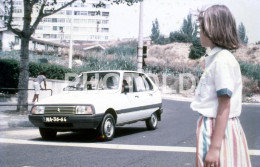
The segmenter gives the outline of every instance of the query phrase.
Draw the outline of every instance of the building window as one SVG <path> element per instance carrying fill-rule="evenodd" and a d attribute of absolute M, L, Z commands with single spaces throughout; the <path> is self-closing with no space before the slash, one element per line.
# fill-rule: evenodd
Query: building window
<path fill-rule="evenodd" d="M 44 17 L 43 22 L 52 22 L 52 18 L 45 18 Z"/>
<path fill-rule="evenodd" d="M 101 32 L 109 32 L 109 28 L 103 28 L 102 27 Z"/>
<path fill-rule="evenodd" d="M 102 24 L 108 24 L 109 22 L 109 20 L 102 20 Z"/>
<path fill-rule="evenodd" d="M 53 12 L 50 10 L 44 10 L 44 12 L 45 14 L 49 14 Z"/>
<path fill-rule="evenodd" d="M 109 12 L 102 12 L 102 16 L 109 16 Z"/>
<path fill-rule="evenodd" d="M 71 15 L 72 13 L 72 11 L 71 10 L 67 10 L 66 13 L 66 15 Z"/>
<path fill-rule="evenodd" d="M 62 34 L 63 32 L 64 27 L 63 29 L 63 27 L 59 27 L 59 30 Z"/>
<path fill-rule="evenodd" d="M 22 13 L 22 9 L 14 9 L 13 12 L 16 13 Z"/>
<path fill-rule="evenodd" d="M 39 25 L 38 27 L 37 25 L 37 30 L 43 30 L 43 26 Z"/>
<path fill-rule="evenodd" d="M 66 23 L 71 23 L 71 19 L 69 18 L 67 18 L 66 21 Z"/>
<path fill-rule="evenodd" d="M 46 39 L 50 38 L 50 34 L 43 34 L 43 38 L 47 38 Z"/>
<path fill-rule="evenodd" d="M 52 22 L 57 22 L 57 18 L 52 18 Z"/>
<path fill-rule="evenodd" d="M 80 11 L 74 11 L 74 15 L 80 15 Z"/>
<path fill-rule="evenodd" d="M 65 18 L 58 18 L 57 21 L 58 22 L 64 23 L 65 22 Z"/>
<path fill-rule="evenodd" d="M 51 33 L 50 38 L 57 38 L 57 35 L 56 34 L 52 34 Z"/>
<path fill-rule="evenodd" d="M 96 12 L 92 11 L 89 11 L 88 14 L 90 16 L 95 16 Z"/>
<path fill-rule="evenodd" d="M 88 15 L 88 12 L 86 11 L 80 11 L 80 14 L 83 15 Z"/>
<path fill-rule="evenodd" d="M 53 31 L 57 31 L 57 26 L 53 26 Z"/>
<path fill-rule="evenodd" d="M 15 6 L 21 6 L 23 4 L 22 1 L 14 1 L 13 4 Z"/>

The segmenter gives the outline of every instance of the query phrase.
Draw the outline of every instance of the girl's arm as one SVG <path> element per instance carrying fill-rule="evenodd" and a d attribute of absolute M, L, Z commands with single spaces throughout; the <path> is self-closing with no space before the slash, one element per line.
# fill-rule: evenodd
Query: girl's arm
<path fill-rule="evenodd" d="M 225 132 L 229 116 L 230 110 L 230 97 L 227 95 L 223 95 L 218 97 L 218 110 L 215 123 L 215 127 L 213 131 L 213 134 L 211 140 L 211 144 L 208 152 L 207 153 L 205 160 L 204 167 L 210 167 L 211 164 L 214 164 L 214 167 L 218 166 L 218 162 L 219 158 L 220 150 L 222 142 Z"/>

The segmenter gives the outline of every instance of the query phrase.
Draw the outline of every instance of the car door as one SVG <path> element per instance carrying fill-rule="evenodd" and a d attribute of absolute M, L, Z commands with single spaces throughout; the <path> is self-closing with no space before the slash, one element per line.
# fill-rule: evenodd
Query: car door
<path fill-rule="evenodd" d="M 135 119 L 133 111 L 134 111 L 136 106 L 137 106 L 136 101 L 135 99 L 139 97 L 134 93 L 133 78 L 133 73 L 128 72 L 123 74 L 123 78 L 121 82 L 122 88 L 121 92 L 120 93 L 118 101 L 119 101 L 119 110 L 116 111 L 118 115 L 117 122 L 117 124 L 121 124 L 125 123 L 130 122 Z M 129 89 L 128 92 L 124 92 L 124 89 L 123 84 L 128 86 Z"/>
<path fill-rule="evenodd" d="M 130 113 L 129 114 L 129 118 L 131 118 L 133 122 L 133 120 L 139 120 L 145 118 L 147 118 L 148 113 L 151 109 L 149 108 L 151 97 L 150 99 L 150 95 L 147 91 L 147 89 L 144 82 L 143 75 L 144 74 L 138 73 L 133 73 L 133 93 L 131 94 L 129 94 L 132 101 L 133 107 Z"/>

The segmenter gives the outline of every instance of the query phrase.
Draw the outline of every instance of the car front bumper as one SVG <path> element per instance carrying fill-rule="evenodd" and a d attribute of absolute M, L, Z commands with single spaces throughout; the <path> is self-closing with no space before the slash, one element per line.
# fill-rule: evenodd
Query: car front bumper
<path fill-rule="evenodd" d="M 96 129 L 99 125 L 102 120 L 104 115 L 103 114 L 89 115 L 57 115 L 57 117 L 66 117 L 66 122 L 46 122 L 46 117 L 55 117 L 55 115 L 36 115 L 30 114 L 29 117 L 30 122 L 35 126 L 41 128 L 49 128 L 59 130 L 69 130 L 92 129 Z"/>

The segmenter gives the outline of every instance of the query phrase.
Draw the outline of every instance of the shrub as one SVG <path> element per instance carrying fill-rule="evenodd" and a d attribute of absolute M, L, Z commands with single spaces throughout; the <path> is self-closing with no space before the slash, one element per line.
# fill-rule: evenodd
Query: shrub
<path fill-rule="evenodd" d="M 3 88 L 16 88 L 18 87 L 19 73 L 19 65 L 17 60 L 11 59 L 0 59 L 0 74 L 1 72 L 0 79 L 0 87 Z M 5 93 L 10 92 L 8 93 L 13 93 L 16 91 L 0 91 Z"/>
<path fill-rule="evenodd" d="M 193 40 L 192 43 L 193 45 L 189 48 L 191 49 L 189 54 L 189 58 L 192 59 L 198 59 L 206 53 L 206 49 L 205 48 L 201 46 L 201 43 L 199 38 L 197 38 Z"/>
<path fill-rule="evenodd" d="M 255 81 L 251 79 L 251 80 L 247 77 L 243 76 L 242 78 L 243 82 L 243 91 L 242 89 L 243 97 L 247 96 L 245 97 L 251 97 L 253 94 L 258 93 L 259 93 L 260 89 L 259 91 L 258 83 Z"/>
<path fill-rule="evenodd" d="M 124 42 L 117 45 L 119 46 L 114 46 L 110 47 L 105 50 L 105 55 L 107 55 L 111 54 L 119 56 L 119 55 L 122 56 L 130 56 L 137 55 L 137 47 L 138 45 L 136 41 L 132 41 L 128 42 Z"/>
<path fill-rule="evenodd" d="M 258 82 L 258 87 L 260 87 L 260 77 L 259 73 L 260 69 L 260 64 L 256 64 L 256 65 L 249 63 L 241 61 L 239 61 L 240 66 L 241 70 L 241 73 L 245 76 L 249 78 L 252 78 L 253 80 Z"/>
<path fill-rule="evenodd" d="M 13 59 L 0 59 L 0 74 L 1 72 L 0 79 L 0 87 L 5 88 L 16 88 L 18 87 L 19 75 L 19 64 L 17 60 Z M 49 79 L 64 79 L 66 73 L 72 72 L 72 70 L 68 68 L 62 66 L 51 64 L 45 64 L 47 63 L 42 64 L 31 62 L 29 64 L 29 76 L 32 77 L 37 77 L 41 72 L 45 71 L 46 73 L 46 77 Z M 7 93 L 13 93 L 18 91 L 1 91 Z"/>
<path fill-rule="evenodd" d="M 51 64 L 42 63 L 38 63 L 30 62 L 29 66 L 30 76 L 31 77 L 36 77 L 42 72 L 46 72 L 46 77 L 49 79 L 55 79 L 64 80 L 65 78 L 65 74 L 68 73 L 72 72 L 72 70 L 63 66 Z"/>
<path fill-rule="evenodd" d="M 169 39 L 171 43 L 172 42 L 189 42 L 189 38 L 187 34 L 182 33 L 175 31 L 176 32 L 171 32 L 170 35 Z"/>

